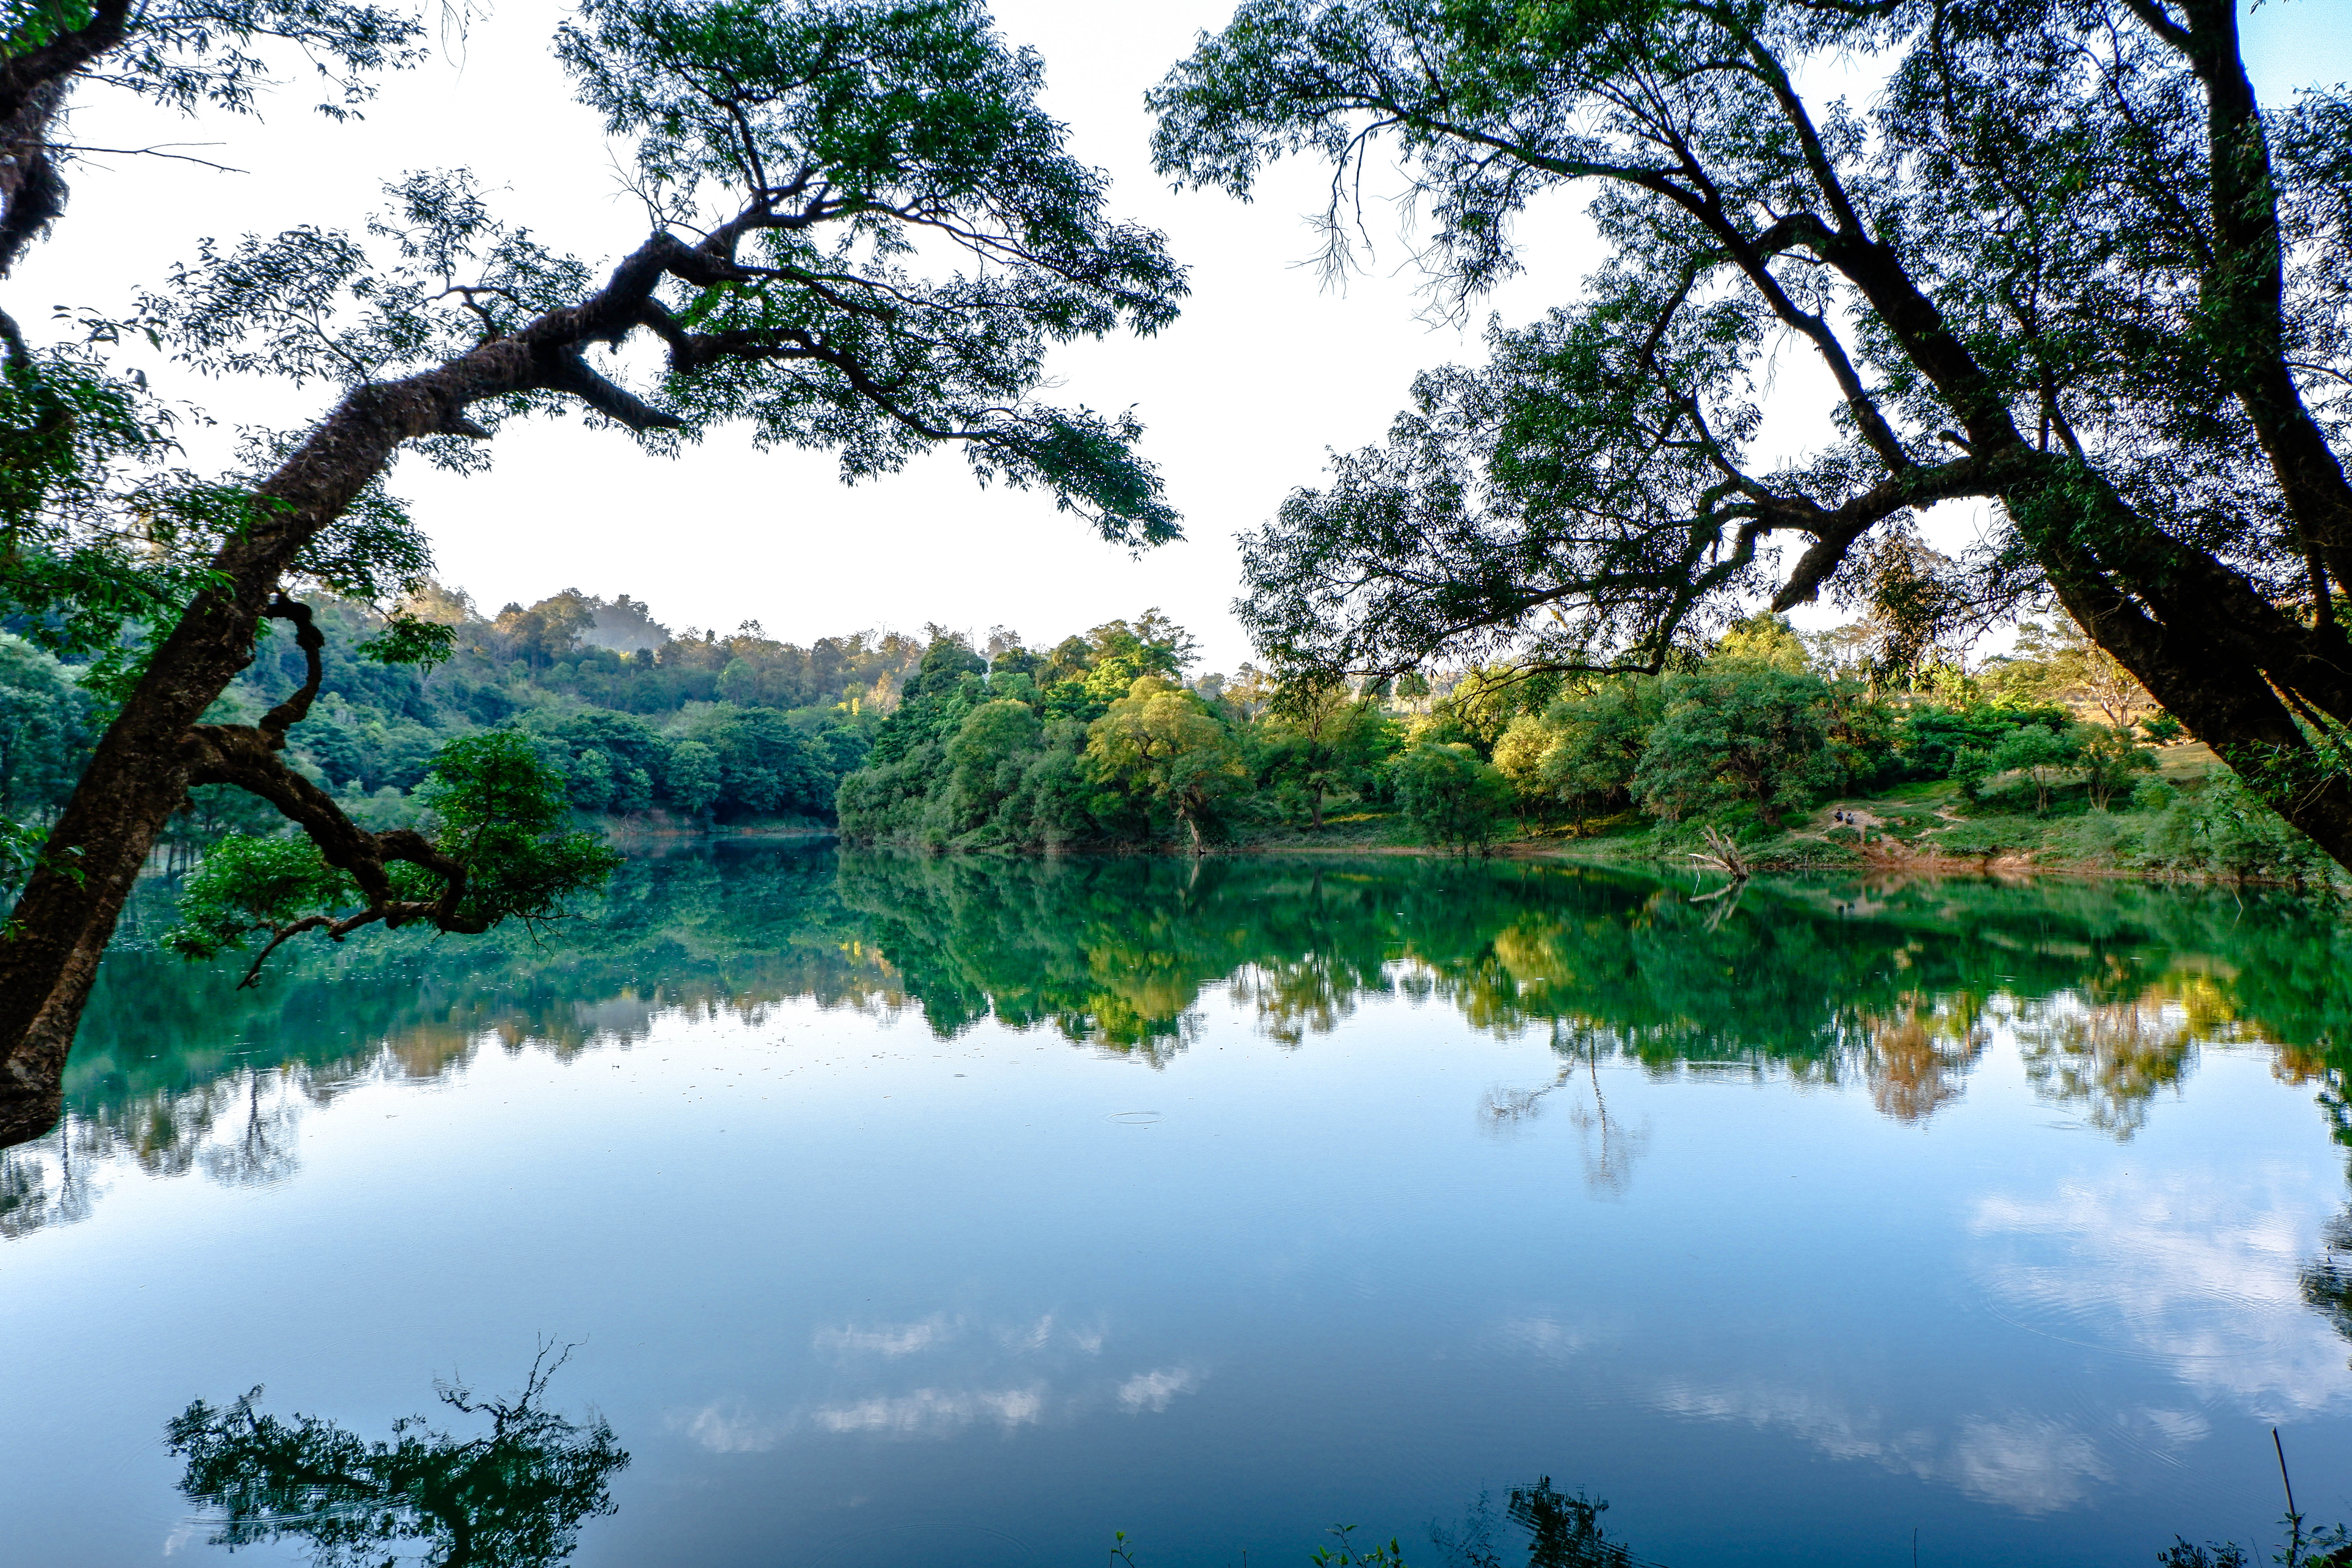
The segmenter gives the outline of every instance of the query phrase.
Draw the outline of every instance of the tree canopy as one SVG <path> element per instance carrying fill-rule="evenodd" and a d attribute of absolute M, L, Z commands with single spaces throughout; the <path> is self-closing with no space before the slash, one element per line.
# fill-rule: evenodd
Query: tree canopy
<path fill-rule="evenodd" d="M 1403 166 L 1439 303 L 1459 309 L 1523 266 L 1517 220 L 1547 192 L 1579 186 L 1609 256 L 1575 298 L 1525 326 L 1492 326 L 1486 364 L 1430 371 L 1383 444 L 1337 458 L 1327 487 L 1296 491 L 1245 546 L 1244 620 L 1270 655 L 1296 665 L 1396 671 L 1441 655 L 1654 672 L 1764 598 L 1781 609 L 1826 593 L 1911 626 L 1897 645 L 1932 642 L 1956 616 L 1998 615 L 2047 594 L 2302 831 L 2352 865 L 2352 679 L 2343 585 L 2352 578 L 2352 488 L 2344 472 L 2352 100 L 2327 88 L 2264 106 L 2248 79 L 2230 0 L 1906 0 L 1834 5 L 1786 1 L 1249 0 L 1155 89 L 1158 166 L 1184 184 L 1248 195 L 1269 161 L 1303 153 L 1331 167 L 1330 258 L 1345 259 L 1360 173 L 1381 147 Z M 1813 449 L 1782 461 L 1757 443 L 1772 353 L 1785 342 L 1816 355 L 1836 392 Z M 1923 508 L 1966 498 L 1993 501 L 2000 530 L 1943 581 L 1903 542 Z M 1859 100 L 1803 85 L 1863 80 Z"/>

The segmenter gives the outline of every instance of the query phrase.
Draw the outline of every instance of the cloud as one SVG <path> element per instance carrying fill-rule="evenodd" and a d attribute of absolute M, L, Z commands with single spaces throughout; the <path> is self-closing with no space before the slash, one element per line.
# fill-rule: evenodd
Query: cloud
<path fill-rule="evenodd" d="M 2317 1247 L 2317 1223 L 2334 1198 L 2303 1172 L 2274 1168 L 2250 1174 L 2199 1170 L 2158 1181 L 2121 1176 L 2069 1184 L 2045 1198 L 1990 1196 L 1978 1203 L 1968 1229 L 1987 1246 L 1976 1270 L 2012 1321 L 2035 1332 L 2155 1361 L 2202 1398 L 2227 1398 L 2248 1415 L 2265 1421 L 2340 1406 L 2352 1397 L 2344 1343 L 2302 1298 L 2298 1268 Z"/>
<path fill-rule="evenodd" d="M 811 1418 L 817 1427 L 837 1433 L 878 1432 L 907 1436 L 941 1434 L 990 1419 L 1008 1428 L 1039 1422 L 1045 1407 L 1043 1385 L 994 1392 L 952 1393 L 926 1388 L 903 1396 L 878 1396 L 850 1404 L 820 1407 Z"/>
<path fill-rule="evenodd" d="M 1128 1379 L 1118 1389 L 1117 1397 L 1120 1405 L 1130 1414 L 1139 1414 L 1147 1409 L 1155 1412 L 1164 1411 L 1175 1397 L 1193 1392 L 1201 1383 L 1201 1374 L 1189 1368 L 1166 1368 L 1141 1373 Z"/>
<path fill-rule="evenodd" d="M 1927 1428 L 1891 1430 L 1882 1415 L 1874 1408 L 1854 1409 L 1832 1397 L 1806 1391 L 1760 1385 L 1713 1389 L 1670 1382 L 1650 1402 L 1663 1413 L 1696 1419 L 1738 1422 L 1788 1431 L 1835 1458 L 1873 1460 L 1892 1470 L 1928 1478 L 1936 1474 L 1937 1441 Z"/>
<path fill-rule="evenodd" d="M 681 1430 L 693 1441 L 709 1452 L 721 1454 L 763 1452 L 773 1447 L 782 1434 L 784 1424 L 756 1417 L 734 1401 L 716 1402 L 692 1413 L 670 1415 L 665 1424 L 673 1431 Z"/>
<path fill-rule="evenodd" d="M 918 1352 L 949 1342 L 961 1333 L 961 1320 L 950 1320 L 941 1313 L 914 1322 L 867 1329 L 850 1328 L 821 1329 L 813 1336 L 814 1348 L 837 1353 L 868 1352 L 895 1357 Z"/>
<path fill-rule="evenodd" d="M 2032 1515 L 2051 1512 L 2078 1501 L 2112 1478 L 2113 1471 L 2088 1436 L 2064 1424 L 2042 1417 L 2019 1417 L 2000 1422 L 1973 1418 L 1964 1424 L 1952 1456 L 1952 1479 L 1969 1494 Z"/>

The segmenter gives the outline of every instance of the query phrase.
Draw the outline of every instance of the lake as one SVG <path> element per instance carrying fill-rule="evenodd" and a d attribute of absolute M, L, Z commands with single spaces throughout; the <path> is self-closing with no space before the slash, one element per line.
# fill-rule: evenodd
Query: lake
<path fill-rule="evenodd" d="M 1099 1564 L 1121 1531 L 1137 1566 L 1303 1564 L 1334 1524 L 1436 1564 L 1539 1563 L 2147 1563 L 2178 1535 L 2273 1545 L 2282 1510 L 2274 1425 L 2305 1514 L 2352 1521 L 2351 936 L 2338 919 L 2274 895 L 2074 882 L 1762 880 L 1711 899 L 1712 883 L 1548 865 L 1379 858 L 949 860 L 737 841 L 630 860 L 596 912 L 530 938 L 367 934 L 275 960 L 257 990 L 152 951 L 164 907 L 148 889 L 104 971 L 72 1066 L 64 1131 L 0 1159 L 1 1557 L 12 1564 L 206 1563 L 230 1496 L 292 1520 L 298 1448 L 491 1430 L 482 1402 L 554 1367 L 499 1462 L 539 1522 L 478 1562 L 604 1564 Z M 190 1492 L 166 1425 L 204 1400 L 216 1433 L 255 1386 L 254 1414 Z M 241 1549 L 237 1562 L 306 1562 L 317 1531 Z"/>

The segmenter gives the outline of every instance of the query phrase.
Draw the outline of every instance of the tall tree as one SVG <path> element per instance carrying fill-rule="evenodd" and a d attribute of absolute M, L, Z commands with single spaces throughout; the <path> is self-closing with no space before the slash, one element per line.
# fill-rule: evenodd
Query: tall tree
<path fill-rule="evenodd" d="M 1193 854 L 1204 854 L 1203 823 L 1222 802 L 1241 789 L 1247 776 L 1234 741 L 1195 694 L 1176 687 L 1160 676 L 1136 677 L 1127 695 L 1111 703 L 1107 712 L 1089 726 L 1087 754 L 1108 782 L 1166 809 L 1187 831 Z"/>
<path fill-rule="evenodd" d="M 1580 184 L 1610 256 L 1577 300 L 1521 329 L 1493 329 L 1487 365 L 1427 374 L 1384 445 L 1340 458 L 1328 489 L 1296 492 L 1245 548 L 1245 620 L 1270 652 L 1294 663 L 1380 669 L 1499 649 L 1559 667 L 1655 669 L 1759 595 L 1781 610 L 1822 593 L 1870 599 L 1875 544 L 1939 501 L 1990 500 L 2001 524 L 1964 584 L 1980 614 L 2048 593 L 2278 811 L 2352 866 L 2352 657 L 2343 586 L 2352 580 L 2352 491 L 2341 457 L 2352 370 L 2352 97 L 2320 89 L 2265 109 L 2247 77 L 2231 0 L 1249 0 L 1154 90 L 1159 166 L 1183 181 L 1246 196 L 1269 159 L 1307 152 L 1334 166 L 1328 230 L 1337 258 L 1355 228 L 1345 208 L 1376 145 L 1392 144 L 1433 226 L 1424 254 L 1444 300 L 1459 307 L 1520 267 L 1514 222 L 1544 192 Z M 1755 447 L 1771 351 L 1783 341 L 1815 353 L 1836 389 L 1824 438 L 1801 459 L 1774 468 Z M 1865 109 L 1800 88 L 1876 73 Z"/>
<path fill-rule="evenodd" d="M 127 672 L 120 708 L 13 912 L 0 959 L 0 1140 L 30 1137 L 53 1122 L 74 1026 L 127 890 L 163 825 L 192 784 L 235 784 L 279 803 L 375 907 L 402 903 L 393 868 L 419 860 L 409 840 L 355 828 L 317 790 L 303 797 L 281 757 L 286 727 L 205 725 L 198 720 L 246 661 L 265 617 L 301 613 L 283 590 L 360 575 L 378 593 L 421 580 L 425 564 L 379 482 L 404 448 L 464 468 L 506 418 L 573 406 L 665 453 L 722 422 L 747 422 L 760 443 L 835 449 L 850 479 L 887 471 L 931 447 L 961 447 L 981 476 L 1045 488 L 1113 539 L 1142 546 L 1178 533 L 1133 419 L 1040 403 L 1044 354 L 1053 343 L 1125 329 L 1149 333 L 1172 320 L 1184 281 L 1156 233 L 1111 219 L 1101 174 L 1076 162 L 1037 100 L 1044 71 L 1034 53 L 1005 46 L 975 0 L 588 0 L 558 34 L 557 51 L 583 99 L 629 147 L 652 231 L 602 277 L 503 222 L 464 174 L 411 174 L 390 184 L 391 209 L 362 238 L 309 226 L 204 249 L 129 321 L 208 373 L 266 374 L 339 389 L 333 407 L 306 437 L 257 461 L 256 483 L 215 489 L 194 569 Z M 657 384 L 632 391 L 611 355 L 643 336 L 665 351 Z M 399 624 L 413 651 L 431 647 L 433 627 Z"/>

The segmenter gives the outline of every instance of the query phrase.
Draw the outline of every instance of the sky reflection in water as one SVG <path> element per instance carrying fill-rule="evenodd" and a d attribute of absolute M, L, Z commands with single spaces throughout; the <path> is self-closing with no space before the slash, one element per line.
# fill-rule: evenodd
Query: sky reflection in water
<path fill-rule="evenodd" d="M 551 942 L 360 942 L 284 966 L 256 997 L 133 945 L 110 956 L 69 1090 L 68 1129 L 0 1163 L 0 1314 L 43 1353 L 1 1369 L 0 1515 L 37 1562 L 207 1560 L 222 1506 L 185 1496 L 163 1426 L 194 1400 L 318 1417 L 373 1442 L 428 1405 L 434 1378 L 518 1386 L 540 1343 L 577 1343 L 548 1400 L 601 1413 L 634 1459 L 580 1531 L 576 1563 L 1076 1563 L 1126 1529 L 1143 1564 L 1304 1562 L 1326 1525 L 1352 1522 L 1423 1564 L 1552 1542 L 1557 1562 L 1605 1561 L 1578 1521 L 1664 1563 L 1884 1562 L 2004 1562 L 2145 1563 L 2176 1533 L 2263 1540 L 2279 1508 L 2265 1428 L 2282 1426 L 2307 1513 L 2352 1517 L 2352 1370 L 2347 1370 L 2344 1149 L 2352 940 L 2284 901 L 2132 886 L 1777 883 L 1695 906 L 1685 885 L 1548 868 L 1381 861 L 971 863 L 752 847 L 633 861 L 601 914 Z M 299 1540 L 241 1549 L 241 1560 L 302 1560 Z"/>

